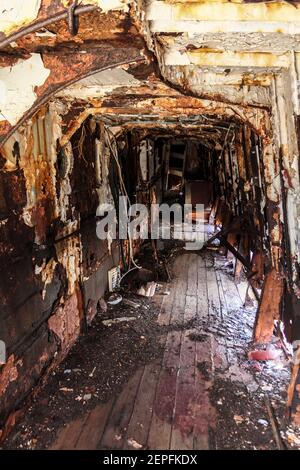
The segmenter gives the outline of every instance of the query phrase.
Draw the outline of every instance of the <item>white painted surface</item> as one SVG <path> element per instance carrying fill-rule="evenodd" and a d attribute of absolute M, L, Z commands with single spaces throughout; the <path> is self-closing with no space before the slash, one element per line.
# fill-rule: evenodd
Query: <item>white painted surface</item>
<path fill-rule="evenodd" d="M 41 86 L 46 80 L 50 73 L 49 69 L 45 68 L 42 60 L 40 54 L 33 54 L 29 59 L 20 61 L 12 67 L 7 67 L 0 69 L 0 120 L 8 120 L 11 125 L 15 125 L 23 115 L 33 104 L 36 100 L 37 96 L 34 90 L 36 86 Z"/>
<path fill-rule="evenodd" d="M 215 20 L 208 21 L 194 20 L 178 21 L 171 19 L 165 19 L 158 17 L 157 19 L 151 20 L 151 33 L 162 32 L 183 32 L 191 36 L 192 34 L 215 33 L 221 32 L 232 33 L 250 33 L 254 32 L 269 33 L 276 33 L 279 29 L 284 34 L 300 34 L 300 22 L 293 23 L 284 21 L 281 22 L 277 21 L 272 22 L 256 21 L 214 21 Z"/>
<path fill-rule="evenodd" d="M 37 18 L 39 9 L 41 4 L 41 0 L 0 0 L 0 30 L 6 34 L 8 34 L 14 30 L 26 24 L 31 22 Z"/>
<path fill-rule="evenodd" d="M 190 60 L 188 54 L 184 52 L 182 54 L 180 51 L 174 50 L 167 50 L 169 51 L 165 52 L 164 58 L 164 62 L 166 66 L 175 65 L 179 65 L 181 66 L 186 65 L 190 65 Z"/>
<path fill-rule="evenodd" d="M 98 0 L 97 2 L 102 10 L 105 12 L 112 10 L 127 10 L 128 8 L 128 4 L 131 2 L 124 0 Z"/>
<path fill-rule="evenodd" d="M 115 68 L 99 72 L 81 80 L 58 93 L 57 96 L 61 96 L 71 98 L 76 98 L 80 95 L 80 99 L 86 99 L 94 97 L 103 96 L 109 93 L 115 89 L 122 86 L 137 86 L 141 85 L 141 82 L 133 77 L 132 75 L 120 68 Z"/>
<path fill-rule="evenodd" d="M 80 4 L 82 5 L 86 4 L 89 5 L 94 4 L 99 6 L 103 12 L 107 12 L 113 10 L 123 11 L 127 11 L 131 2 L 131 0 L 81 0 Z M 64 0 L 64 4 L 66 7 L 70 4 L 68 0 Z"/>
<path fill-rule="evenodd" d="M 7 35 L 20 28 L 36 20 L 41 4 L 41 0 L 0 0 L 0 31 L 4 32 Z M 81 0 L 80 4 L 94 4 L 99 6 L 104 13 L 113 10 L 124 11 L 128 11 L 130 0 Z M 69 0 L 65 0 L 63 5 L 69 6 Z"/>

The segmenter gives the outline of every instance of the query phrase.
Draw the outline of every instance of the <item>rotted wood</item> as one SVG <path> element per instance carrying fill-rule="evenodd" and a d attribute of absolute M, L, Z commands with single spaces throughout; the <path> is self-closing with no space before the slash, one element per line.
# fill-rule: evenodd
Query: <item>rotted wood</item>
<path fill-rule="evenodd" d="M 217 207 L 215 219 L 215 226 L 224 225 L 223 222 L 224 222 L 226 207 L 226 203 L 223 201 L 225 200 L 220 199 Z"/>
<path fill-rule="evenodd" d="M 230 223 L 225 229 L 225 227 L 220 230 L 216 231 L 204 244 L 203 247 L 204 248 L 211 244 L 214 240 L 219 239 L 220 236 L 224 236 L 224 237 L 231 232 L 240 230 L 240 222 L 236 219 Z"/>
<path fill-rule="evenodd" d="M 222 226 L 226 227 L 225 228 L 229 226 L 231 222 L 232 216 L 226 205 L 226 209 L 224 218 L 222 222 Z M 220 254 L 226 256 L 227 256 L 228 250 L 228 246 L 227 246 L 223 243 L 221 243 L 221 247 L 219 250 Z M 227 236 L 228 236 L 231 231 L 229 232 L 227 232 Z M 227 237 L 226 238 L 227 240 Z M 221 239 L 220 240 L 221 242 Z"/>
<path fill-rule="evenodd" d="M 288 419 L 292 419 L 292 420 L 296 425 L 300 425 L 300 375 L 299 371 L 300 357 L 300 347 L 299 345 L 294 353 L 293 360 L 293 364 L 290 381 L 287 394 L 287 409 Z"/>
<path fill-rule="evenodd" d="M 256 317 L 253 339 L 258 343 L 268 343 L 272 337 L 274 329 L 274 320 L 279 320 L 281 311 L 281 302 L 283 294 L 284 283 L 283 278 L 279 272 L 272 268 L 265 277 L 262 293 L 259 306 Z"/>
<path fill-rule="evenodd" d="M 252 271 L 252 267 L 250 261 L 239 252 L 226 238 L 226 234 L 233 232 L 234 228 L 236 231 L 238 224 L 236 220 L 225 229 L 220 230 L 207 240 L 203 246 L 203 249 L 210 244 L 214 239 L 219 239 L 221 244 L 229 251 L 230 251 L 246 270 L 246 275 L 249 283 L 253 291 L 255 297 L 258 302 L 260 300 L 260 296 L 256 288 L 255 284 L 252 280 L 251 277 L 257 273 Z"/>
<path fill-rule="evenodd" d="M 230 245 L 235 248 L 238 246 L 237 233 L 234 231 L 230 231 L 227 237 L 227 240 Z M 235 257 L 231 250 L 228 249 L 227 258 L 229 260 L 234 260 Z"/>
<path fill-rule="evenodd" d="M 214 203 L 211 210 L 209 218 L 209 223 L 212 225 L 216 224 L 215 223 L 218 207 L 220 202 L 220 198 L 217 198 Z"/>
<path fill-rule="evenodd" d="M 280 434 L 278 423 L 273 410 L 270 400 L 268 396 L 265 396 L 265 403 L 267 410 L 274 438 L 275 441 L 278 449 L 281 450 L 285 450 L 285 447 Z"/>
<path fill-rule="evenodd" d="M 227 241 L 225 237 L 221 236 L 220 239 L 220 243 L 222 243 L 240 262 L 245 268 L 248 281 L 251 287 L 255 297 L 258 302 L 260 300 L 260 296 L 256 288 L 253 284 L 253 282 L 250 276 L 256 274 L 252 272 L 251 267 L 252 269 L 250 262 L 242 255 Z"/>
<path fill-rule="evenodd" d="M 247 270 L 247 271 L 251 272 L 251 265 L 249 261 L 233 246 L 230 244 L 223 234 L 220 234 L 219 239 L 221 244 L 225 246 L 242 264 Z"/>
<path fill-rule="evenodd" d="M 258 287 L 260 282 L 264 277 L 264 255 L 262 251 L 260 250 L 255 250 L 253 257 L 251 261 L 252 266 L 252 270 L 255 274 L 253 276 L 253 280 L 255 286 Z"/>
<path fill-rule="evenodd" d="M 248 233 L 244 232 L 241 237 L 241 238 L 239 246 L 239 252 L 240 252 L 242 256 L 246 257 L 249 252 L 249 238 Z M 236 264 L 235 269 L 234 275 L 236 282 L 240 282 L 242 273 L 243 271 L 243 264 L 238 260 Z"/>

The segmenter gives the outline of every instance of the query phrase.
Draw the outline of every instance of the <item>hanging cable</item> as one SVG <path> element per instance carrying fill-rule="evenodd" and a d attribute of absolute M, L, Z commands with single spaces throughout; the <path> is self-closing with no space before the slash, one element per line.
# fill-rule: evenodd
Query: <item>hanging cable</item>
<path fill-rule="evenodd" d="M 117 143 L 114 134 L 110 131 L 109 127 L 105 125 L 104 129 L 106 133 L 107 141 L 109 147 L 112 155 L 114 158 L 118 170 L 121 192 L 126 198 L 130 205 L 130 200 L 124 182 L 122 174 L 122 169 L 119 160 L 118 156 Z M 134 267 L 130 269 L 123 275 L 121 279 L 130 271 L 134 269 L 141 269 L 141 266 L 137 265 L 134 259 L 133 254 L 133 248 L 130 230 L 127 230 L 129 245 L 129 253 L 130 261 Z M 112 137 L 114 143 L 113 147 L 110 136 Z"/>

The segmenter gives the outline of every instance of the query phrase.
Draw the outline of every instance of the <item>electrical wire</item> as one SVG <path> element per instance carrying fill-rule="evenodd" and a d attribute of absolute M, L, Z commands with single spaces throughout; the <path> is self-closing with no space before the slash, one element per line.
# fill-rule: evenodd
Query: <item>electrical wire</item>
<path fill-rule="evenodd" d="M 130 205 L 130 200 L 126 189 L 122 175 L 122 169 L 119 162 L 117 147 L 117 143 L 114 134 L 110 131 L 109 127 L 105 125 L 104 129 L 106 133 L 107 141 L 109 147 L 112 155 L 114 158 L 118 171 L 121 190 L 126 198 Z M 134 267 L 130 269 L 122 276 L 121 281 L 125 274 L 134 269 L 141 269 L 142 267 L 136 264 L 133 255 L 133 248 L 132 241 L 129 228 L 127 231 L 129 244 L 129 253 L 130 261 Z M 111 135 L 114 141 L 115 148 L 113 147 L 110 136 Z"/>

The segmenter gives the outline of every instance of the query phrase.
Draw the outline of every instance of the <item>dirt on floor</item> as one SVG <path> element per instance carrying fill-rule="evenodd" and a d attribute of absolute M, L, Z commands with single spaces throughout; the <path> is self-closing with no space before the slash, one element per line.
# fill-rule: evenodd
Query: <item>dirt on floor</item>
<path fill-rule="evenodd" d="M 108 401 L 112 396 L 121 392 L 123 386 L 136 371 L 137 367 L 153 360 L 162 355 L 162 348 L 157 338 L 159 332 L 155 320 L 159 310 L 149 299 L 131 295 L 130 300 L 136 302 L 138 309 L 123 304 L 116 306 L 108 306 L 107 312 L 99 311 L 92 325 L 86 334 L 79 339 L 66 358 L 49 378 L 46 384 L 34 400 L 21 423 L 15 427 L 14 432 L 4 444 L 3 448 L 34 448 L 43 449 L 48 447 L 53 441 L 58 429 L 65 424 L 83 415 L 98 404 Z M 125 316 L 135 318 L 134 320 L 104 326 L 103 321 Z"/>
<path fill-rule="evenodd" d="M 192 322 L 169 326 L 160 326 L 156 321 L 159 311 L 159 304 L 156 299 L 168 295 L 167 284 L 159 284 L 155 302 L 150 298 L 136 295 L 125 290 L 119 292 L 126 300 L 116 305 L 109 305 L 106 311 L 100 308 L 96 317 L 85 335 L 80 338 L 62 363 L 51 375 L 44 386 L 34 398 L 24 417 L 1 447 L 5 449 L 44 449 L 51 446 L 56 436 L 58 429 L 121 392 L 123 386 L 136 371 L 138 367 L 163 356 L 163 349 L 160 339 L 169 329 L 192 329 L 197 332 L 189 337 L 194 341 L 203 341 L 208 335 L 213 336 L 217 353 L 223 360 L 215 362 L 210 393 L 211 404 L 217 411 L 217 426 L 210 434 L 210 447 L 216 449 L 276 449 L 276 444 L 266 406 L 266 396 L 270 397 L 271 404 L 277 418 L 282 440 L 287 448 L 298 448 L 300 444 L 300 433 L 289 425 L 285 417 L 286 392 L 290 374 L 290 365 L 281 352 L 275 361 L 254 361 L 248 359 L 248 352 L 253 349 L 251 337 L 255 314 L 255 307 L 224 309 L 222 315 L 213 315 Z M 201 254 L 208 262 L 208 269 L 220 271 L 232 279 L 232 271 L 229 265 L 224 268 L 224 257 L 207 251 Z M 197 367 L 208 380 L 206 362 L 198 362 Z M 168 270 L 172 273 L 172 261 L 180 247 L 175 247 L 169 258 Z M 271 347 L 280 350 L 279 344 L 275 338 Z M 115 318 L 128 318 L 122 322 L 114 323 Z"/>

